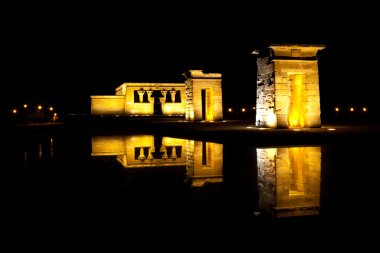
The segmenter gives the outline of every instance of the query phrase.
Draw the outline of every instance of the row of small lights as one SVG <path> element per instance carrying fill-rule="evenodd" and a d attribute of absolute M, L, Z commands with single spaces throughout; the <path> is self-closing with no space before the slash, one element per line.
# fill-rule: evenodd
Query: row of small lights
<path fill-rule="evenodd" d="M 12 109 L 12 113 L 15 114 L 17 114 L 17 109 L 13 108 L 15 109 Z M 38 105 L 37 108 L 38 110 L 42 110 L 43 106 L 42 108 L 42 105 Z M 27 109 L 28 107 L 27 103 L 26 105 L 25 103 L 23 106 L 24 109 Z M 49 109 L 49 111 L 53 111 L 54 109 L 54 108 L 50 106 Z M 54 113 L 54 116 L 57 116 L 57 113 Z"/>
<path fill-rule="evenodd" d="M 364 112 L 367 112 L 368 110 L 368 108 L 367 107 L 363 107 L 360 109 Z M 342 110 L 338 107 L 336 107 L 334 108 L 335 112 L 339 112 Z M 354 112 L 355 110 L 355 108 L 354 107 L 350 107 L 349 110 L 350 112 Z M 247 109 L 243 107 L 243 108 L 240 109 L 241 112 L 246 112 L 247 110 Z M 226 110 L 229 112 L 233 112 L 233 107 L 232 109 L 231 107 Z M 252 107 L 252 110 L 256 110 L 256 107 Z"/>
<path fill-rule="evenodd" d="M 361 111 L 366 112 L 368 111 L 368 108 L 367 107 L 363 107 L 362 106 Z M 352 112 L 356 111 L 355 110 L 355 107 L 349 107 L 349 111 Z M 341 110 L 339 107 L 335 107 L 335 112 L 340 112 Z"/>
<path fill-rule="evenodd" d="M 243 108 L 240 109 L 241 112 L 246 112 L 247 110 L 247 109 L 243 107 Z M 232 108 L 228 108 L 227 110 L 228 112 L 232 112 L 234 110 Z M 256 107 L 252 107 L 252 110 L 256 110 Z"/>

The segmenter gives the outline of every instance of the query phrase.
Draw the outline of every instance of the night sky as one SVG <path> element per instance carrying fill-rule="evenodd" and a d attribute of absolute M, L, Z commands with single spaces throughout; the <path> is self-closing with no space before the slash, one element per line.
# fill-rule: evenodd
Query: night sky
<path fill-rule="evenodd" d="M 223 79 L 222 85 L 224 105 L 254 105 L 256 89 L 256 59 L 251 53 L 253 49 L 263 47 L 273 43 L 324 44 L 328 47 L 319 53 L 321 98 L 323 108 L 342 103 L 366 104 L 378 109 L 375 94 L 379 81 L 377 74 L 378 68 L 375 62 L 377 58 L 376 19 L 375 8 L 345 5 L 337 8 L 321 3 L 317 6 L 292 3 L 277 7 L 275 3 L 262 5 L 254 4 L 247 5 L 227 4 L 204 5 L 195 3 L 184 5 L 161 4 L 122 5 L 44 6 L 19 6 L 7 9 L 5 38 L 5 49 L 6 61 L 1 95 L 2 109 L 24 103 L 50 103 L 65 113 L 90 113 L 90 95 L 112 95 L 117 86 L 125 82 L 184 82 L 182 73 L 190 69 L 202 69 L 206 72 L 221 72 Z"/>

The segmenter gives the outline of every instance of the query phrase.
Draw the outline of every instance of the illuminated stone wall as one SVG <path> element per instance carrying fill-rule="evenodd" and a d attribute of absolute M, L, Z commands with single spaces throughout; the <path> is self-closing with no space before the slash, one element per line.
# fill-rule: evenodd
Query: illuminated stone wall
<path fill-rule="evenodd" d="M 116 159 L 126 168 L 145 168 L 156 167 L 179 166 L 185 166 L 188 179 L 191 181 L 191 186 L 203 186 L 206 182 L 213 183 L 222 182 L 223 178 L 223 144 L 189 140 L 175 138 L 163 137 L 159 146 L 155 146 L 155 140 L 153 135 L 136 135 L 134 136 L 96 136 L 92 137 L 92 156 L 116 156 Z"/>
<path fill-rule="evenodd" d="M 260 58 L 257 58 L 257 87 L 256 110 L 256 126 L 274 127 L 276 126 L 275 105 L 275 98 L 274 75 L 274 66 L 273 62 L 271 62 L 269 57 L 264 57 Z"/>
<path fill-rule="evenodd" d="M 116 89 L 116 94 L 120 94 L 125 95 L 125 114 L 130 115 L 155 115 L 154 109 L 155 103 L 161 105 L 160 114 L 165 115 L 185 115 L 186 98 L 185 91 L 185 83 L 124 83 Z M 139 100 L 135 101 L 135 95 L 136 91 L 139 95 Z M 179 100 L 176 95 L 177 91 L 180 95 Z"/>
<path fill-rule="evenodd" d="M 125 97 L 123 96 L 91 96 L 91 114 L 94 115 L 123 115 L 124 113 L 124 109 Z"/>
<path fill-rule="evenodd" d="M 222 90 L 221 83 L 221 74 L 217 73 L 203 73 L 202 70 L 190 70 L 187 74 L 187 80 L 185 81 L 186 87 L 186 120 L 204 120 L 208 121 L 221 120 L 223 119 Z M 206 101 L 202 105 L 202 92 L 204 97 L 203 100 Z"/>
<path fill-rule="evenodd" d="M 285 128 L 294 127 L 321 127 L 320 112 L 319 78 L 317 57 L 316 56 L 318 51 L 324 49 L 324 46 L 308 45 L 274 45 L 269 47 L 267 51 L 258 53 L 257 64 L 257 75 L 256 126 Z"/>
<path fill-rule="evenodd" d="M 257 149 L 258 184 L 259 186 L 259 208 L 263 210 L 271 213 L 278 217 L 304 215 L 313 215 L 319 213 L 320 193 L 321 159 L 321 147 L 292 147 L 290 148 L 273 148 Z"/>

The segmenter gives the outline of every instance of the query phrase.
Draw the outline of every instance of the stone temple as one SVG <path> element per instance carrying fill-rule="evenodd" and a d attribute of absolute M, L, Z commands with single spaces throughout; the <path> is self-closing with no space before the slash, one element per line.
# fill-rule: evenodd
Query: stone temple
<path fill-rule="evenodd" d="M 114 116 L 118 115 L 141 116 L 184 116 L 186 120 L 197 121 L 203 120 L 210 121 L 217 121 L 223 119 L 221 76 L 219 73 L 205 73 L 201 70 L 191 70 L 184 74 L 186 78 L 185 83 L 124 83 L 116 88 L 115 95 L 105 96 L 91 96 L 91 115 L 99 115 Z"/>
<path fill-rule="evenodd" d="M 321 127 L 320 106 L 319 79 L 317 55 L 318 51 L 326 48 L 321 45 L 273 45 L 262 51 L 256 50 L 252 53 L 257 55 L 257 81 L 256 114 L 256 126 L 262 127 L 279 128 L 290 128 L 295 127 L 299 128 L 306 127 Z"/>

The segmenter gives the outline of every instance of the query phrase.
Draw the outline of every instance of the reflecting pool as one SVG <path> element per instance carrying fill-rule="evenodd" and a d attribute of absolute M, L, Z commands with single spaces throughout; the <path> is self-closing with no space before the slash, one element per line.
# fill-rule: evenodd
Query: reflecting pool
<path fill-rule="evenodd" d="M 303 231 L 314 234 L 316 230 L 346 232 L 354 225 L 361 225 L 372 221 L 370 205 L 377 197 L 375 167 L 376 150 L 350 142 L 295 146 L 269 146 L 249 145 L 236 142 L 212 142 L 201 138 L 196 140 L 152 134 L 112 134 L 94 135 L 69 131 L 62 133 L 33 135 L 5 136 L 4 143 L 2 174 L 5 197 L 3 202 L 11 229 L 19 228 L 31 232 L 36 227 L 55 232 L 70 228 L 74 234 L 78 231 L 99 231 L 101 226 L 108 231 L 120 226 L 139 231 L 148 228 L 156 233 L 163 227 L 176 231 L 190 231 L 202 228 L 226 235 L 247 230 L 251 233 L 259 233 L 267 229 L 281 231 L 302 226 Z"/>

